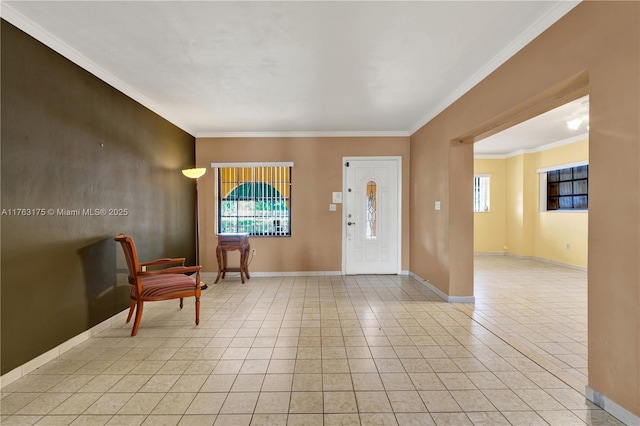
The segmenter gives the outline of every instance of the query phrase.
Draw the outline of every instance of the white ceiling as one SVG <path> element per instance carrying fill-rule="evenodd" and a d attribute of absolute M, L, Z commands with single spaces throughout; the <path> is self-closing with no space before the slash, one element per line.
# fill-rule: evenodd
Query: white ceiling
<path fill-rule="evenodd" d="M 579 3 L 575 1 L 353 1 L 282 1 L 278 2 L 162 1 L 121 2 L 103 1 L 2 1 L 2 17 L 194 136 L 287 135 L 410 135 Z"/>
<path fill-rule="evenodd" d="M 479 157 L 503 156 L 529 150 L 537 150 L 547 148 L 550 144 L 554 146 L 584 140 L 588 137 L 589 113 L 589 97 L 585 96 L 542 114 L 482 140 L 474 144 L 474 156 Z M 580 117 L 583 121 L 575 131 L 567 127 L 567 122 Z"/>

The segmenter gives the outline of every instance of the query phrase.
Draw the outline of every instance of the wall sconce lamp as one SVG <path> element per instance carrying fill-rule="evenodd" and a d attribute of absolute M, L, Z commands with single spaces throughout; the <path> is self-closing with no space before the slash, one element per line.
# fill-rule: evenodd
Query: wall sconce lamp
<path fill-rule="evenodd" d="M 195 261 L 196 265 L 200 265 L 199 256 L 199 220 L 198 197 L 198 179 L 203 176 L 206 172 L 206 168 L 192 168 L 182 170 L 183 175 L 190 179 L 194 179 L 196 184 L 195 211 L 195 245 L 196 243 L 195 252 Z M 208 287 L 204 282 L 200 282 L 201 289 L 205 289 Z"/>
<path fill-rule="evenodd" d="M 183 175 L 189 178 L 196 179 L 197 179 L 201 177 L 205 174 L 206 170 L 206 168 L 193 168 L 191 169 L 186 169 L 182 170 Z"/>

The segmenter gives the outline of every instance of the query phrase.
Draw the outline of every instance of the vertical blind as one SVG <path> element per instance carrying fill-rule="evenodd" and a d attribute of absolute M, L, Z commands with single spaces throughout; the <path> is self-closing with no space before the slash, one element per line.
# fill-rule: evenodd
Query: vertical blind
<path fill-rule="evenodd" d="M 489 190 L 489 184 L 490 176 L 482 175 L 475 175 L 474 178 L 474 199 L 473 212 L 488 212 L 489 210 L 490 197 Z"/>
<path fill-rule="evenodd" d="M 291 174 L 293 163 L 215 163 L 211 166 L 218 168 L 218 233 L 248 233 L 253 236 L 291 236 Z"/>

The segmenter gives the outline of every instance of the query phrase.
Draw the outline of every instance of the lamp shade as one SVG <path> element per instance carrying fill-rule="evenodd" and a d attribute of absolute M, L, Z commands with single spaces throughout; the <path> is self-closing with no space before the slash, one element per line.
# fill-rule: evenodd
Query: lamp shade
<path fill-rule="evenodd" d="M 206 168 L 194 168 L 190 169 L 186 169 L 182 170 L 183 175 L 189 178 L 195 179 L 199 178 L 205 174 L 206 170 Z"/>

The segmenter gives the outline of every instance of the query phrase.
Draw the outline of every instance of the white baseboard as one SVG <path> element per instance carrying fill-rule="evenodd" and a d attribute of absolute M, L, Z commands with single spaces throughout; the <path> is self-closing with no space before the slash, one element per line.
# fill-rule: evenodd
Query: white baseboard
<path fill-rule="evenodd" d="M 506 253 L 503 251 L 499 251 L 501 252 L 474 252 L 474 255 L 477 256 L 504 256 Z"/>
<path fill-rule="evenodd" d="M 256 272 L 250 271 L 250 275 L 253 277 L 278 277 L 282 276 L 287 277 L 318 276 L 341 276 L 343 275 L 341 271 L 300 271 L 278 272 Z M 215 280 L 217 273 L 201 273 L 201 279 L 209 278 Z M 411 273 L 407 270 L 401 270 L 400 275 L 407 276 Z M 231 275 L 228 272 L 227 275 Z M 238 273 L 234 273 L 238 276 Z"/>
<path fill-rule="evenodd" d="M 585 390 L 585 394 L 587 399 L 607 412 L 622 422 L 627 425 L 640 425 L 640 417 L 629 411 L 608 398 L 604 395 L 590 387 L 586 385 Z"/>
<path fill-rule="evenodd" d="M 316 276 L 338 276 L 342 275 L 341 271 L 302 271 L 280 272 L 250 272 L 251 277 L 281 277 L 279 276 L 288 277 Z"/>
<path fill-rule="evenodd" d="M 201 280 L 213 279 L 214 281 L 217 276 L 217 272 L 201 272 L 200 276 Z M 192 275 L 193 277 L 193 274 Z"/>
<path fill-rule="evenodd" d="M 103 331 L 109 328 L 116 322 L 120 323 L 125 321 L 129 308 L 96 325 L 88 330 L 73 337 L 41 355 L 16 368 L 1 376 L 0 377 L 0 389 L 5 386 L 17 380 L 56 358 L 76 346 Z"/>
<path fill-rule="evenodd" d="M 588 268 L 582 266 L 570 264 L 549 259 L 533 256 L 527 256 L 504 252 L 474 252 L 474 256 L 507 256 L 523 260 L 534 260 L 546 263 L 564 267 L 585 272 L 587 272 Z"/>
<path fill-rule="evenodd" d="M 550 264 L 563 267 L 580 271 L 584 272 L 588 272 L 588 268 L 586 267 L 575 265 L 565 263 L 543 258 L 535 257 L 531 257 L 531 259 Z"/>
<path fill-rule="evenodd" d="M 450 296 L 443 292 L 439 289 L 426 280 L 422 278 L 416 274 L 410 271 L 409 275 L 433 292 L 445 301 L 449 303 L 475 303 L 475 296 Z"/>

